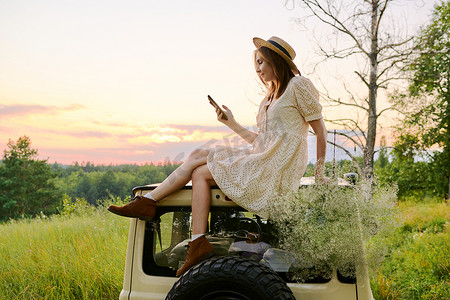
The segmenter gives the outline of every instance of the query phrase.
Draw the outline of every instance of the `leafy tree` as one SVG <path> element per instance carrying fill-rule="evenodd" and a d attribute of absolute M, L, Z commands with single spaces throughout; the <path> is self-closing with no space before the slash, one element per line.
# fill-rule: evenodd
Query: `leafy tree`
<path fill-rule="evenodd" d="M 117 181 L 116 176 L 113 171 L 110 168 L 109 170 L 103 173 L 101 177 L 97 186 L 97 188 L 99 191 L 98 199 L 104 199 L 109 197 L 107 196 L 114 194 L 116 195 L 120 193 L 120 192 L 116 183 Z"/>
<path fill-rule="evenodd" d="M 396 150 L 399 154 L 409 159 L 419 154 L 425 155 L 430 162 L 429 168 L 436 172 L 437 182 L 433 183 L 438 187 L 438 195 L 448 195 L 450 191 L 450 109 L 449 105 L 450 93 L 450 1 L 444 1 L 435 7 L 431 22 L 421 30 L 416 42 L 419 53 L 412 61 L 406 72 L 411 74 L 409 89 L 408 93 L 399 93 L 395 95 L 394 100 L 400 110 L 404 112 L 406 117 L 400 125 L 398 133 L 398 140 L 396 144 Z M 437 152 L 429 150 L 433 148 L 438 148 Z"/>
<path fill-rule="evenodd" d="M 64 165 L 52 164 L 51 167 L 58 175 L 56 179 L 56 184 L 60 190 L 62 190 L 73 200 L 83 198 L 90 204 L 96 205 L 99 204 L 99 200 L 103 200 L 117 197 L 124 199 L 131 195 L 132 188 L 136 186 L 161 182 L 173 171 L 180 165 L 169 163 L 159 165 L 149 164 L 141 166 L 135 165 L 95 165 L 89 162 L 80 164 L 76 163 L 73 165 Z"/>
<path fill-rule="evenodd" d="M 39 214 L 41 211 L 45 213 L 52 213 L 56 211 L 56 207 L 60 204 L 61 198 L 61 194 L 55 187 L 53 179 L 56 175 L 46 161 L 37 159 L 38 151 L 30 147 L 31 141 L 29 137 L 25 136 L 19 138 L 16 143 L 10 140 L 7 145 L 8 149 L 4 150 L 3 160 L 0 166 L 0 219 L 14 218 L 22 216 L 31 216 Z"/>
<path fill-rule="evenodd" d="M 347 160 L 329 161 L 325 162 L 325 175 L 330 178 L 335 177 L 340 178 L 344 178 L 344 174 L 349 173 L 358 173 L 358 168 L 360 169 L 363 163 L 363 156 L 354 156 L 354 161 Z M 315 169 L 315 164 L 309 162 L 305 172 L 304 177 L 313 177 Z M 358 167 L 354 166 L 357 165 Z"/>
<path fill-rule="evenodd" d="M 97 191 L 95 181 L 93 177 L 95 177 L 90 175 L 96 173 L 80 173 L 81 176 L 78 177 L 78 183 L 76 186 L 75 194 L 74 196 L 78 198 L 84 198 L 91 204 L 95 204 L 96 200 L 98 200 L 97 195 Z"/>
<path fill-rule="evenodd" d="M 397 194 L 400 199 L 411 196 L 417 199 L 421 199 L 427 196 L 431 196 L 436 195 L 436 189 L 434 185 L 436 181 L 436 177 L 433 172 L 431 166 L 425 161 L 415 161 L 414 157 L 407 157 L 400 155 L 397 151 L 392 151 L 392 162 L 387 164 L 382 168 L 380 167 L 381 163 L 378 159 L 375 164 L 375 171 L 378 181 L 381 185 L 388 184 L 395 182 L 398 187 L 398 192 Z"/>
<path fill-rule="evenodd" d="M 380 147 L 378 159 L 375 161 L 374 165 L 375 169 L 383 169 L 389 164 L 389 160 L 387 151 L 386 146 L 386 139 L 383 135 L 380 141 Z"/>

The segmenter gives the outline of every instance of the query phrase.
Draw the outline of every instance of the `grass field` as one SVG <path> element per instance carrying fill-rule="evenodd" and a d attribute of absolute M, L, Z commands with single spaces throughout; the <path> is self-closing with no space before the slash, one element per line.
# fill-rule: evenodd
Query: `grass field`
<path fill-rule="evenodd" d="M 49 218 L 45 216 L 31 220 L 11 221 L 0 226 L 0 299 L 117 299 L 122 287 L 129 223 L 129 219 L 120 217 L 107 212 L 103 206 L 97 209 L 79 203 L 65 208 L 62 215 Z M 403 222 L 401 226 L 383 241 L 389 248 L 389 254 L 371 281 L 375 299 L 450 299 L 450 271 L 450 234 L 449 230 L 450 208 L 446 203 L 422 203 L 404 202 L 400 204 Z"/>
<path fill-rule="evenodd" d="M 390 235 L 385 243 L 389 248 L 389 254 L 378 270 L 376 275 L 372 276 L 371 285 L 376 299 L 403 299 L 407 300 L 422 299 L 450 299 L 450 206 L 446 203 L 426 203 L 400 202 L 399 204 L 402 214 L 403 224 Z"/>
<path fill-rule="evenodd" d="M 107 212 L 104 208 L 99 209 L 87 208 L 81 209 L 77 208 L 72 214 L 49 218 L 42 216 L 36 219 L 11 222 L 0 226 L 0 299 L 117 299 L 122 288 L 123 274 L 129 226 L 129 219 L 119 217 Z"/>

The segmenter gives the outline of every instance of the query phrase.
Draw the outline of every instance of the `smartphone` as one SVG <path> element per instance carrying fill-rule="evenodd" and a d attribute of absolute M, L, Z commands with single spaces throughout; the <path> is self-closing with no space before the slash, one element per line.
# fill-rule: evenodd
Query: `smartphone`
<path fill-rule="evenodd" d="M 210 104 L 216 108 L 218 108 L 222 113 L 222 118 L 226 120 L 228 120 L 228 118 L 224 110 L 213 100 L 211 96 L 207 95 L 209 96 L 207 96 L 210 103 Z"/>

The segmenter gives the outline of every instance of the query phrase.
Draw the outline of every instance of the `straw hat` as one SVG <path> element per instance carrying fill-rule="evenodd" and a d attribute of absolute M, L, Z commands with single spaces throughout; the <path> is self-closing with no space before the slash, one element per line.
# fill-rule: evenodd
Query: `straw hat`
<path fill-rule="evenodd" d="M 300 74 L 300 72 L 295 64 L 294 65 L 293 59 L 295 58 L 296 54 L 293 48 L 286 42 L 278 37 L 274 36 L 267 40 L 262 39 L 257 37 L 253 38 L 253 42 L 257 49 L 264 47 L 268 48 L 272 50 L 281 56 L 288 64 L 294 74 Z"/>

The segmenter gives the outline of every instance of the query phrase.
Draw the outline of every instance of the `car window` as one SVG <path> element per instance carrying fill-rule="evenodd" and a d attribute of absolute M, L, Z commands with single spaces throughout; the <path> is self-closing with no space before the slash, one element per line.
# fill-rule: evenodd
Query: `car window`
<path fill-rule="evenodd" d="M 206 236 L 213 247 L 216 255 L 221 256 L 227 256 L 234 255 L 260 262 L 270 267 L 287 281 L 292 282 L 289 275 L 296 263 L 292 254 L 279 248 L 275 233 L 269 221 L 246 211 L 239 207 L 212 207 L 208 220 L 208 231 Z M 146 222 L 146 228 L 144 240 L 143 269 L 146 274 L 160 276 L 175 276 L 176 270 L 182 266 L 186 258 L 188 242 L 190 241 L 192 220 L 190 207 L 165 207 L 159 216 L 152 222 Z M 330 279 L 318 278 L 319 282 L 325 282 Z M 310 270 L 301 270 L 308 273 Z"/>

